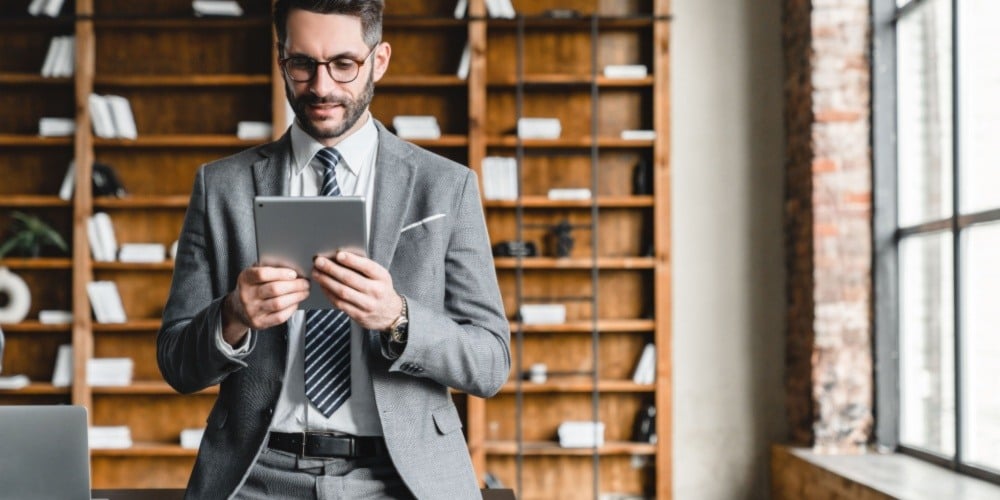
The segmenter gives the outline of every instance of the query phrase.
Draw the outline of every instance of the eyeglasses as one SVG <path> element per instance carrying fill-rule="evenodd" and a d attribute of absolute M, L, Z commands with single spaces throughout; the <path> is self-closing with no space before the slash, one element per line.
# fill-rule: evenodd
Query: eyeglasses
<path fill-rule="evenodd" d="M 359 60 L 348 57 L 341 57 L 325 62 L 320 62 L 312 58 L 303 56 L 294 56 L 282 59 L 278 62 L 286 74 L 293 82 L 308 82 L 315 78 L 319 66 L 325 66 L 330 77 L 338 83 L 349 83 L 357 79 L 360 69 L 375 51 L 376 44 L 365 57 Z"/>

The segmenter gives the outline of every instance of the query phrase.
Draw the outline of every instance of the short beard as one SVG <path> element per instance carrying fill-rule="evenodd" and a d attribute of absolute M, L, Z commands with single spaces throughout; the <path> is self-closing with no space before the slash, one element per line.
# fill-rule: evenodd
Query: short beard
<path fill-rule="evenodd" d="M 338 138 L 353 127 L 368 108 L 374 96 L 374 90 L 373 67 L 364 89 L 357 99 L 323 97 L 319 97 L 307 92 L 301 96 L 296 98 L 287 84 L 285 88 L 287 97 L 292 106 L 299 125 L 306 133 L 319 141 Z M 344 106 L 344 118 L 341 125 L 331 130 L 322 130 L 309 120 L 305 109 L 312 104 L 336 104 Z"/>

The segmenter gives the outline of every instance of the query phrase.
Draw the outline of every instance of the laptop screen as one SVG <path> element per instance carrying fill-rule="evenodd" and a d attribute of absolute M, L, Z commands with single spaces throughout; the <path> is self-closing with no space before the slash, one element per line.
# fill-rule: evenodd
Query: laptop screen
<path fill-rule="evenodd" d="M 0 406 L 0 493 L 0 497 L 9 498 L 75 500 L 90 500 L 90 472 L 87 430 L 88 423 L 86 409 L 81 406 L 58 405 L 54 406 Z"/>

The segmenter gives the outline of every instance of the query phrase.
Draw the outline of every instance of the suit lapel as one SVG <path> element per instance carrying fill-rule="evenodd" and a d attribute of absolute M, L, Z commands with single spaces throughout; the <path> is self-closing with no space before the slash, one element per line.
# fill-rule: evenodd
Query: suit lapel
<path fill-rule="evenodd" d="M 286 132 L 281 138 L 268 146 L 260 149 L 261 158 L 253 164 L 253 175 L 256 195 L 263 196 L 276 196 L 287 195 L 287 176 L 285 170 L 290 161 L 291 149 L 290 132 Z"/>
<path fill-rule="evenodd" d="M 389 270 L 402 227 L 407 216 L 415 180 L 415 166 L 406 158 L 407 150 L 404 143 L 386 130 L 382 124 L 376 121 L 379 137 L 379 143 L 376 162 L 372 232 L 369 244 L 369 255 L 375 261 Z"/>

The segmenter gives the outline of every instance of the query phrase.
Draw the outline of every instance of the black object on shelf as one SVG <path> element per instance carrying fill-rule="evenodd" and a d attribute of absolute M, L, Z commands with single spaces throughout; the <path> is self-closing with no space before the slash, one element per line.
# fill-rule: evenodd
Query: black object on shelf
<path fill-rule="evenodd" d="M 517 241 L 504 241 L 493 246 L 493 255 L 497 257 L 532 257 L 537 256 L 537 250 L 536 246 L 533 242 Z"/>
<path fill-rule="evenodd" d="M 633 182 L 633 195 L 649 195 L 653 194 L 652 189 L 652 170 L 650 162 L 643 156 L 634 167 L 632 180 Z"/>
<path fill-rule="evenodd" d="M 93 165 L 92 179 L 93 191 L 94 196 L 113 196 L 121 198 L 127 194 L 122 184 L 114 170 L 111 166 L 103 163 L 95 162 Z"/>
<path fill-rule="evenodd" d="M 648 404 L 640 409 L 636 417 L 633 433 L 633 439 L 637 442 L 654 444 L 657 442 L 656 427 L 656 408 L 653 404 Z"/>
<path fill-rule="evenodd" d="M 555 257 L 568 257 L 571 253 L 575 243 L 571 233 L 573 226 L 567 220 L 564 220 L 551 227 L 551 233 L 554 240 Z"/>

